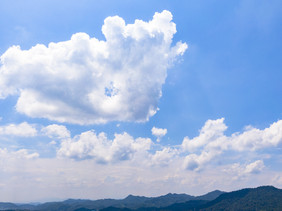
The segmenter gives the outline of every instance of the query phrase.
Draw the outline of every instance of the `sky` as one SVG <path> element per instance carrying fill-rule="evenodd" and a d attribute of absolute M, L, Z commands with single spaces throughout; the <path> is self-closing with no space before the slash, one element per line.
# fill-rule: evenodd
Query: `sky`
<path fill-rule="evenodd" d="M 1 0 L 0 8 L 0 201 L 19 202 L 42 202 L 72 198 L 94 199 L 109 198 L 123 198 L 129 195 L 157 196 L 169 193 L 186 193 L 192 195 L 200 195 L 215 190 L 230 191 L 242 188 L 269 185 L 282 188 L 282 42 L 282 4 L 280 0 L 219 1 L 164 0 L 160 1 L 114 0 L 97 1 L 93 0 L 70 1 L 40 0 Z"/>

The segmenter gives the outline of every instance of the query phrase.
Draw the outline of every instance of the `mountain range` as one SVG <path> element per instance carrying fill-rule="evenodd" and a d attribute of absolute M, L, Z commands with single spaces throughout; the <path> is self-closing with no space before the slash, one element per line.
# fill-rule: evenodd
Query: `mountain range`
<path fill-rule="evenodd" d="M 217 190 L 201 196 L 193 196 L 185 194 L 174 194 L 170 193 L 166 195 L 155 197 L 136 196 L 130 195 L 123 199 L 118 200 L 114 199 L 87 200 L 79 199 L 70 199 L 60 202 L 49 202 L 36 205 L 32 204 L 28 204 L 0 203 L 0 210 L 19 211 L 27 210 L 38 211 L 115 211 L 147 211 L 190 211 L 199 210 L 197 211 L 224 210 L 273 210 L 275 211 L 282 210 L 282 189 L 279 189 L 272 186 L 264 186 L 256 188 L 248 188 L 230 192 L 224 192 Z"/>

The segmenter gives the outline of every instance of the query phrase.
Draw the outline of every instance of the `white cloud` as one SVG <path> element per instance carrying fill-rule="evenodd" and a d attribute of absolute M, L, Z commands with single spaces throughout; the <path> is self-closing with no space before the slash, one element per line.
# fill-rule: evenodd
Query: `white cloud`
<path fill-rule="evenodd" d="M 238 180 L 242 180 L 248 177 L 260 174 L 262 174 L 265 167 L 263 160 L 257 160 L 250 163 L 242 163 L 242 164 L 237 162 L 230 165 L 222 171 L 229 174 L 230 174 L 231 180 L 235 181 Z"/>
<path fill-rule="evenodd" d="M 0 135 L 10 135 L 15 136 L 28 137 L 32 137 L 37 135 L 37 131 L 35 127 L 31 125 L 26 122 L 22 122 L 24 123 L 16 124 L 11 124 L 3 126 L 0 126 Z"/>
<path fill-rule="evenodd" d="M 184 160 L 183 165 L 184 169 L 191 170 L 193 170 L 198 169 L 198 168 L 200 164 L 200 160 L 198 155 L 194 154 L 189 154 L 191 155 L 186 156 Z"/>
<path fill-rule="evenodd" d="M 228 129 L 224 122 L 224 118 L 214 120 L 208 120 L 201 129 L 198 136 L 190 139 L 186 136 L 180 146 L 162 146 L 154 145 L 150 139 L 144 138 L 139 138 L 135 139 L 127 133 L 120 134 L 116 134 L 113 140 L 108 139 L 105 133 L 96 134 L 94 131 L 86 131 L 72 138 L 70 137 L 67 129 L 56 125 L 51 126 L 55 128 L 59 127 L 66 135 L 61 135 L 61 145 L 57 152 L 58 156 L 71 158 L 78 160 L 92 159 L 99 163 L 113 163 L 121 161 L 129 161 L 135 163 L 142 163 L 146 165 L 150 165 L 165 166 L 177 160 L 181 161 L 182 165 L 184 169 L 193 170 L 197 171 L 202 170 L 207 166 L 216 165 L 213 161 L 221 163 L 230 162 L 234 162 L 234 152 L 237 156 L 236 163 L 239 156 L 238 152 L 247 152 L 251 155 L 249 158 L 241 156 L 240 161 L 245 163 L 245 159 L 253 160 L 256 159 L 256 151 L 271 147 L 275 147 L 282 142 L 282 138 L 281 131 L 282 127 L 281 120 L 274 123 L 269 127 L 262 130 L 250 127 L 241 133 L 238 132 L 227 136 L 223 133 Z M 253 173 L 261 171 L 264 165 L 261 157 L 260 160 L 245 166 L 245 170 L 240 169 L 246 173 Z M 166 133 L 165 129 L 155 128 L 151 129 L 154 134 L 160 136 Z M 223 159 L 217 159 L 221 156 Z"/>
<path fill-rule="evenodd" d="M 28 159 L 34 159 L 39 157 L 39 154 L 35 152 L 33 153 L 29 153 L 28 150 L 24 149 L 20 149 L 22 150 L 19 150 L 15 152 L 12 153 L 17 157 L 23 159 L 21 158 Z"/>
<path fill-rule="evenodd" d="M 183 163 L 184 168 L 190 170 L 200 170 L 205 164 L 210 162 L 213 158 L 221 154 L 221 152 L 220 151 L 212 150 L 204 150 L 199 154 L 190 154 L 185 157 Z"/>
<path fill-rule="evenodd" d="M 97 40 L 84 33 L 75 33 L 68 42 L 51 43 L 47 46 L 39 44 L 28 50 L 21 50 L 19 46 L 10 47 L 1 57 L 0 78 L 0 97 L 5 98 L 10 95 L 19 95 L 16 107 L 17 111 L 31 117 L 45 118 L 56 121 L 83 124 L 104 123 L 110 121 L 146 121 L 157 112 L 158 101 L 162 94 L 162 87 L 167 76 L 167 70 L 176 58 L 185 52 L 188 44 L 179 42 L 175 46 L 171 46 L 173 36 L 176 32 L 176 26 L 172 21 L 172 15 L 168 10 L 161 13 L 156 13 L 151 21 L 147 22 L 138 19 L 132 24 L 125 24 L 124 20 L 117 16 L 106 18 L 102 29 L 106 41 Z"/>
<path fill-rule="evenodd" d="M 8 151 L 6 148 L 2 149 L 0 147 L 0 155 L 1 159 L 5 159 L 3 160 L 10 159 L 34 159 L 39 157 L 39 154 L 35 152 L 36 153 L 29 153 L 27 149 L 21 149 L 17 151 Z"/>
<path fill-rule="evenodd" d="M 167 133 L 167 129 L 153 127 L 151 130 L 153 135 L 158 137 L 162 137 L 166 135 Z"/>
<path fill-rule="evenodd" d="M 239 151 L 250 150 L 254 151 L 257 150 L 269 147 L 273 147 L 277 146 L 282 143 L 282 120 L 278 120 L 280 121 L 275 122 L 268 127 L 263 130 L 262 130 L 255 128 L 249 127 L 245 129 L 247 130 L 240 134 L 234 134 L 231 138 L 232 144 L 232 148 Z"/>
<path fill-rule="evenodd" d="M 169 147 L 165 147 L 164 149 L 157 151 L 152 155 L 151 156 L 151 161 L 153 165 L 158 165 L 162 166 L 165 165 L 169 165 L 175 158 L 176 155 L 177 157 L 178 151 L 175 149 L 173 149 Z"/>
<path fill-rule="evenodd" d="M 41 129 L 41 132 L 45 135 L 46 135 L 51 138 L 56 138 L 60 139 L 69 138 L 70 136 L 70 132 L 66 127 L 62 125 L 52 124 L 53 125 L 49 125 Z"/>
<path fill-rule="evenodd" d="M 224 118 L 220 118 L 222 119 L 212 120 L 207 120 L 205 124 L 200 131 L 200 135 L 190 140 L 188 137 L 185 137 L 182 144 L 183 149 L 189 151 L 189 152 L 193 152 L 199 148 L 200 148 L 208 144 L 213 143 L 224 137 L 223 133 L 227 128 L 227 127 L 224 123 Z"/>
<path fill-rule="evenodd" d="M 252 163 L 245 167 L 247 169 L 241 171 L 252 173 L 259 172 L 264 168 L 263 159 L 269 159 L 269 156 L 259 157 L 255 154 L 264 149 L 279 146 L 282 142 L 282 120 L 273 123 L 267 128 L 261 130 L 249 126 L 241 133 L 237 132 L 228 136 L 224 134 L 227 128 L 223 118 L 215 120 L 208 120 L 201 129 L 198 136 L 190 139 L 186 136 L 180 146 L 166 146 L 154 145 L 150 138 L 134 138 L 127 133 L 116 134 L 111 141 L 104 132 L 98 134 L 93 131 L 87 131 L 73 137 L 71 137 L 70 132 L 65 126 L 54 124 L 43 127 L 40 135 L 45 135 L 51 138 L 49 146 L 56 144 L 53 139 L 58 140 L 59 148 L 57 148 L 57 153 L 58 157 L 62 157 L 71 158 L 75 160 L 94 160 L 98 163 L 108 164 L 123 161 L 128 161 L 137 164 L 143 163 L 144 165 L 165 166 L 177 160 L 181 161 L 182 165 L 185 169 L 198 171 L 203 169 L 207 166 L 217 165 L 213 161 L 221 163 L 234 162 L 234 152 L 241 163 L 245 163 L 243 153 L 240 159 L 238 152 L 245 152 L 250 154 L 249 160 L 259 160 L 256 162 Z M 5 135 L 27 137 L 33 137 L 38 135 L 36 128 L 28 123 L 24 122 L 20 124 L 11 124 L 0 127 L 0 134 Z M 166 129 L 152 127 L 152 133 L 159 137 L 166 134 Z M 220 156 L 225 158 L 220 160 Z"/>
<path fill-rule="evenodd" d="M 191 170 L 197 170 L 201 169 L 204 165 L 210 162 L 217 157 L 226 151 L 228 153 L 241 151 L 254 152 L 263 149 L 277 146 L 282 143 L 282 120 L 279 120 L 263 130 L 251 127 L 247 127 L 245 131 L 241 133 L 235 133 L 230 136 L 224 135 L 225 130 L 226 132 L 227 127 L 224 123 L 224 118 L 214 120 L 208 120 L 200 131 L 200 135 L 191 139 L 185 137 L 183 141 L 181 146 L 184 154 L 189 153 L 189 154 L 185 156 L 184 163 L 184 168 Z M 249 171 L 250 173 L 255 172 L 262 168 L 263 164 L 261 160 L 257 162 L 253 163 L 248 166 L 246 171 Z"/>
<path fill-rule="evenodd" d="M 264 167 L 264 162 L 262 160 L 258 160 L 254 162 L 247 165 L 245 171 L 247 173 L 256 174 L 261 172 L 265 166 Z"/>
<path fill-rule="evenodd" d="M 157 141 L 159 142 L 161 137 L 165 136 L 167 133 L 167 129 L 153 127 L 151 130 L 152 134 L 157 137 Z"/>
<path fill-rule="evenodd" d="M 152 143 L 150 139 L 142 138 L 133 139 L 133 137 L 126 133 L 120 134 L 115 134 L 115 138 L 112 140 L 107 139 L 106 133 L 101 133 L 97 135 L 94 131 L 88 131 L 76 136 L 72 139 L 65 140 L 61 143 L 61 147 L 58 151 L 58 156 L 66 157 L 83 160 L 84 159 L 93 159 L 100 163 L 104 163 L 115 162 L 133 159 L 134 155 L 140 153 L 148 151 L 151 147 Z"/>

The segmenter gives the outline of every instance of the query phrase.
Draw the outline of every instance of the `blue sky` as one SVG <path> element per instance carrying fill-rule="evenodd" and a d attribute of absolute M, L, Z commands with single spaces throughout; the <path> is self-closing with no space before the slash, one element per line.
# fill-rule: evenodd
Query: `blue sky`
<path fill-rule="evenodd" d="M 198 195 L 215 189 L 230 190 L 267 184 L 282 188 L 281 156 L 282 130 L 282 103 L 281 16 L 282 3 L 278 1 L 145 1 L 125 0 L 100 2 L 87 0 L 77 1 L 5 1 L 0 2 L 0 53 L 1 57 L 0 72 L 0 141 L 1 171 L 0 195 L 3 200 L 18 202 L 58 200 L 69 198 L 122 198 L 129 194 L 153 196 L 174 192 Z M 30 190 L 28 196 L 23 190 Z"/>

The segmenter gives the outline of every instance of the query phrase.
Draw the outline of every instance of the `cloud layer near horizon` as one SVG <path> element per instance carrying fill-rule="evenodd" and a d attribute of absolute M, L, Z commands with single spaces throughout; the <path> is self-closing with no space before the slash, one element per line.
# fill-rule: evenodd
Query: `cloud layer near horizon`
<path fill-rule="evenodd" d="M 265 129 L 259 129 L 247 126 L 244 131 L 225 136 L 227 128 L 223 118 L 215 120 L 207 120 L 197 136 L 191 139 L 185 137 L 180 145 L 166 146 L 155 143 L 149 138 L 139 137 L 135 138 L 127 133 L 115 134 L 113 139 L 108 138 L 106 133 L 97 133 L 91 130 L 72 136 L 71 132 L 63 125 L 52 124 L 47 126 L 33 125 L 26 123 L 0 126 L 2 131 L 1 136 L 18 138 L 18 136 L 29 137 L 43 145 L 44 150 L 51 149 L 55 152 L 53 157 L 43 157 L 39 149 L 0 148 L 0 165 L 4 181 L 2 188 L 8 192 L 9 184 L 15 183 L 24 189 L 35 183 L 38 184 L 37 191 L 43 192 L 45 185 L 50 185 L 49 191 L 54 191 L 58 187 L 74 191 L 79 187 L 88 187 L 97 188 L 101 186 L 108 188 L 126 187 L 124 194 L 132 193 L 145 194 L 153 187 L 156 194 L 160 194 L 159 185 L 169 186 L 163 190 L 179 192 L 184 191 L 183 186 L 188 186 L 195 191 L 200 186 L 206 185 L 206 190 L 229 188 L 236 184 L 240 187 L 270 183 L 278 186 L 282 185 L 282 174 L 269 165 L 269 158 L 279 165 L 281 154 L 266 153 L 270 150 L 279 149 L 282 143 L 282 120 L 275 122 Z M 14 133 L 13 131 L 21 130 L 28 127 L 27 133 Z M 11 172 L 25 176 L 9 178 Z M 84 197 L 80 195 L 74 195 L 70 193 L 69 197 Z M 109 196 L 109 192 L 104 192 L 105 196 Z M 131 192 L 136 191 L 136 186 L 140 187 L 137 192 Z M 52 139 L 53 144 L 49 144 Z M 8 130 L 5 128 L 13 128 Z"/>
<path fill-rule="evenodd" d="M 225 135 L 227 128 L 223 118 L 215 120 L 207 120 L 197 136 L 191 139 L 186 136 L 180 145 L 168 146 L 155 143 L 149 138 L 143 137 L 134 138 L 129 134 L 125 132 L 115 134 L 113 139 L 109 139 L 105 132 L 97 133 L 93 130 L 89 130 L 76 135 L 72 136 L 70 131 L 63 125 L 52 124 L 44 127 L 39 125 L 32 125 L 25 122 L 20 124 L 12 124 L 0 126 L 0 136 L 7 137 L 32 137 L 35 141 L 39 137 L 52 141 L 52 144 L 56 145 L 56 149 L 57 158 L 69 158 L 77 161 L 86 160 L 93 160 L 98 163 L 104 165 L 128 161 L 139 165 L 152 166 L 166 166 L 176 161 L 180 164 L 181 168 L 192 171 L 198 171 L 213 165 L 216 160 L 220 157 L 226 158 L 220 162 L 235 164 L 234 169 L 239 161 L 245 161 L 239 165 L 245 165 L 243 172 L 250 173 L 259 173 L 264 167 L 264 162 L 263 157 L 259 156 L 261 150 L 278 148 L 282 143 L 282 120 L 275 122 L 268 127 L 262 130 L 249 126 L 242 132 L 233 133 L 229 136 Z M 247 152 L 253 155 L 250 158 L 243 153 L 236 152 Z M 41 154 L 34 149 L 33 152 Z M 27 150 L 19 148 L 17 150 Z M 235 152 L 236 159 L 233 158 Z"/>
<path fill-rule="evenodd" d="M 162 85 L 166 82 L 167 70 L 177 57 L 185 52 L 188 44 L 179 42 L 172 47 L 173 36 L 176 32 L 176 26 L 172 21 L 172 15 L 168 10 L 161 13 L 156 13 L 151 21 L 147 22 L 138 19 L 132 24 L 126 24 L 124 20 L 117 16 L 105 18 L 102 30 L 106 40 L 99 40 L 94 37 L 90 38 L 87 33 L 75 33 L 68 42 L 51 43 L 47 46 L 39 44 L 28 50 L 23 50 L 18 46 L 11 47 L 1 56 L 0 77 L 0 98 L 5 98 L 10 95 L 18 96 L 16 107 L 17 111 L 33 118 L 46 118 L 54 121 L 81 124 L 92 124 L 105 123 L 109 121 L 146 121 L 158 111 L 158 101 L 162 94 Z"/>

